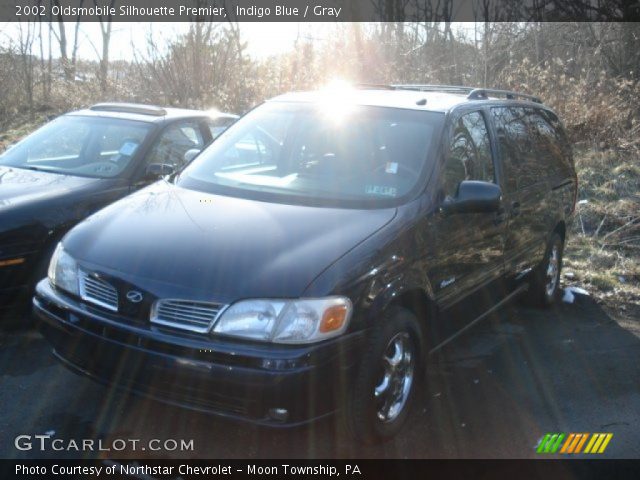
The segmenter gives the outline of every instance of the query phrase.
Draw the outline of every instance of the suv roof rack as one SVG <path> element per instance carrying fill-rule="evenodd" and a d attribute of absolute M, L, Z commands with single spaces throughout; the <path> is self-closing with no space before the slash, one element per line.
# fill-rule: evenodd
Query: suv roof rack
<path fill-rule="evenodd" d="M 488 99 L 489 94 L 496 95 L 496 96 L 501 95 L 505 96 L 508 99 L 515 99 L 520 98 L 532 101 L 536 103 L 542 103 L 541 99 L 535 96 L 506 90 L 492 89 L 479 88 L 475 88 L 468 94 L 467 98 L 470 100 L 481 100 Z"/>
<path fill-rule="evenodd" d="M 543 103 L 539 97 L 507 90 L 481 88 L 462 86 L 439 85 L 429 84 L 395 84 L 385 87 L 399 90 L 411 90 L 429 92 L 459 93 L 467 95 L 467 99 L 472 100 L 485 100 L 489 98 L 489 95 L 499 96 L 503 96 L 507 99 L 514 100 L 518 98 L 529 100 L 538 103 Z"/>
<path fill-rule="evenodd" d="M 396 90 L 411 90 L 429 92 L 461 93 L 468 93 L 472 91 L 474 87 L 456 86 L 447 85 L 427 84 L 394 84 L 389 86 Z"/>
<path fill-rule="evenodd" d="M 355 88 L 358 89 L 365 89 L 363 90 L 370 89 L 391 90 L 395 90 L 394 85 L 383 84 L 363 83 L 357 83 L 359 84 L 355 84 Z"/>
<path fill-rule="evenodd" d="M 154 116 L 164 116 L 168 113 L 164 108 L 156 106 L 138 104 L 128 103 L 100 103 L 92 106 L 89 109 L 93 111 L 104 111 L 113 112 L 130 113 Z"/>

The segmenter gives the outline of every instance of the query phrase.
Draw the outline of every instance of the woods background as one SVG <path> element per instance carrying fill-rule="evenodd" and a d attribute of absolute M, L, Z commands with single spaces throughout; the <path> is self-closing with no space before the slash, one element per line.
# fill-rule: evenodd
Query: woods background
<path fill-rule="evenodd" d="M 481 22 L 458 28 L 448 22 L 345 23 L 332 26 L 331 34 L 321 42 L 300 34 L 287 51 L 261 59 L 249 54 L 240 24 L 192 22 L 186 32 L 169 39 L 149 33 L 141 45 L 131 45 L 130 60 L 110 61 L 113 27 L 108 18 L 100 22 L 100 35 L 90 39 L 80 35 L 82 18 L 73 23 L 53 22 L 20 23 L 0 28 L 0 151 L 53 116 L 98 102 L 115 100 L 219 110 L 242 113 L 270 97 L 286 91 L 315 88 L 336 77 L 362 83 L 418 83 L 481 86 L 515 90 L 540 96 L 563 120 L 572 139 L 580 183 L 579 203 L 571 241 L 567 248 L 564 284 L 577 284 L 620 313 L 636 320 L 640 317 L 640 73 L 640 23 L 535 23 Z M 77 56 L 80 42 L 89 42 L 96 56 L 91 60 Z"/>

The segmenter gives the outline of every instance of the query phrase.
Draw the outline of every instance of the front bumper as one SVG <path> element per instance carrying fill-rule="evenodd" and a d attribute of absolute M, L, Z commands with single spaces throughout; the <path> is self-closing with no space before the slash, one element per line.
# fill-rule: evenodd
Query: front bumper
<path fill-rule="evenodd" d="M 345 402 L 348 386 L 352 383 L 365 337 L 365 332 L 349 334 L 315 345 L 289 346 L 230 341 L 162 330 L 155 327 L 143 328 L 101 316 L 93 309 L 59 292 L 45 279 L 37 285 L 33 305 L 42 333 L 53 346 L 55 355 L 73 370 L 106 384 L 187 408 L 250 421 L 254 423 L 277 426 L 291 426 L 308 422 L 331 413 Z M 274 409 L 286 409 L 286 414 L 273 415 Z"/>

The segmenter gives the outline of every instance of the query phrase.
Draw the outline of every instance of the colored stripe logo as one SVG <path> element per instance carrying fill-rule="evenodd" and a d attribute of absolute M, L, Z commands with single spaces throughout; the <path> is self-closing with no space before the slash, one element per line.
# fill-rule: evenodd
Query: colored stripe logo
<path fill-rule="evenodd" d="M 582 453 L 587 454 L 602 454 L 607 447 L 613 436 L 613 433 L 546 433 L 535 451 L 540 454 L 578 454 Z"/>

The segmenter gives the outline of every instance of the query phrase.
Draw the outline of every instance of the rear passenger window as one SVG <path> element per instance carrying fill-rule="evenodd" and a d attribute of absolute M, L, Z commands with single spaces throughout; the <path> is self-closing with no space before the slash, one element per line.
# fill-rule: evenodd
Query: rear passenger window
<path fill-rule="evenodd" d="M 504 167 L 506 188 L 511 191 L 527 187 L 537 181 L 535 165 L 536 157 L 526 115 L 525 109 L 521 107 L 496 107 L 491 109 L 497 133 L 497 138 Z"/>
<path fill-rule="evenodd" d="M 534 146 L 534 150 L 537 155 L 532 166 L 535 174 L 540 178 L 544 178 L 550 175 L 560 175 L 563 153 L 555 131 L 541 110 L 537 109 L 526 109 L 530 128 L 530 132 Z"/>
<path fill-rule="evenodd" d="M 542 110 L 540 112 L 548 122 L 553 131 L 556 142 L 561 152 L 561 156 L 557 158 L 558 162 L 558 167 L 562 175 L 568 176 L 572 176 L 573 169 L 572 150 L 569 141 L 562 125 L 557 116 L 553 112 Z"/>
<path fill-rule="evenodd" d="M 494 182 L 494 171 L 489 138 L 484 116 L 479 112 L 472 112 L 462 116 L 454 123 L 448 157 L 444 172 L 444 194 L 452 197 L 456 195 L 458 186 L 463 180 L 474 180 Z"/>

